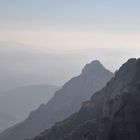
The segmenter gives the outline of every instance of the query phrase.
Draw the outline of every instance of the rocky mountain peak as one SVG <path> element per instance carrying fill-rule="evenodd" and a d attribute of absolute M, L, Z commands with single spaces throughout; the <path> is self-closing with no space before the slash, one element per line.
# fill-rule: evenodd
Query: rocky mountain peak
<path fill-rule="evenodd" d="M 99 62 L 101 61 L 96 60 L 94 61 L 90 62 L 92 63 L 86 64 L 87 65 L 83 68 L 82 73 L 83 74 L 89 74 L 95 72 L 106 70 L 104 66 Z"/>
<path fill-rule="evenodd" d="M 140 59 L 133 58 L 131 59 L 130 59 L 124 64 L 122 66 L 119 70 L 120 71 L 116 72 L 116 78 L 123 78 L 123 77 L 127 78 L 127 82 L 129 78 L 130 81 L 129 77 L 131 77 L 131 82 L 132 82 L 134 78 L 137 74 L 140 75 L 136 72 L 139 71 L 140 67 Z"/>
<path fill-rule="evenodd" d="M 18 139 L 23 140 L 26 138 L 31 138 L 39 134 L 39 133 L 52 126 L 57 122 L 61 121 L 79 110 L 83 101 L 89 100 L 92 95 L 97 91 L 104 87 L 109 80 L 115 75 L 109 71 L 105 69 L 99 61 L 94 61 L 85 66 L 81 74 L 73 78 L 66 83 L 64 85 L 61 89 L 56 92 L 54 97 L 46 104 L 45 105 L 41 105 L 38 109 L 30 113 L 29 117 L 24 121 L 6 130 L 0 134 L 0 140 L 20 140 Z M 94 108 L 94 104 L 89 102 L 85 102 L 84 104 L 87 109 L 88 107 L 90 111 L 91 104 Z M 82 112 L 85 114 L 87 113 Z"/>
<path fill-rule="evenodd" d="M 140 132 L 140 116 L 139 118 L 140 109 L 139 111 L 140 105 L 140 59 L 129 59 L 119 70 L 116 74 L 115 78 L 109 83 L 105 93 L 105 97 L 102 116 L 101 122 L 100 122 L 98 131 L 97 136 L 97 140 L 139 140 L 140 138 L 139 134 Z"/>
<path fill-rule="evenodd" d="M 65 120 L 63 122 L 61 126 L 55 126 L 36 137 L 34 140 L 57 140 L 55 139 L 62 140 L 103 140 L 140 140 L 140 59 L 133 59 L 128 60 L 116 73 L 115 77 L 113 77 L 103 89 L 95 93 L 92 97 L 90 101 L 83 102 L 83 106 L 78 113 L 74 114 Z"/>

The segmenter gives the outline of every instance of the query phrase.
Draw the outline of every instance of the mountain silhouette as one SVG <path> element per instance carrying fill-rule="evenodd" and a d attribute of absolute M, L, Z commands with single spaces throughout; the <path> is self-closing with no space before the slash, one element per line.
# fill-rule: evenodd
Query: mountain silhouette
<path fill-rule="evenodd" d="M 23 140 L 26 138 L 31 138 L 35 136 L 44 130 L 51 127 L 51 126 L 55 124 L 55 122 L 61 121 L 73 113 L 78 111 L 80 108 L 82 102 L 89 99 L 93 94 L 94 93 L 104 87 L 108 80 L 109 81 L 113 75 L 109 70 L 108 70 L 98 61 L 94 61 L 86 65 L 83 69 L 81 74 L 80 75 L 73 78 L 64 85 L 60 90 L 56 92 L 54 97 L 46 104 L 42 104 L 38 109 L 32 112 L 26 120 L 6 130 L 0 134 L 0 139 L 3 140 Z"/>
<path fill-rule="evenodd" d="M 45 85 L 30 85 L 28 86 L 20 87 L 13 90 L 11 90 L 0 95 L 0 131 L 1 131 L 19 122 L 24 120 L 32 110 L 35 110 L 39 105 L 43 103 L 47 103 L 54 95 L 54 94 L 59 88 L 55 86 Z"/>
<path fill-rule="evenodd" d="M 140 140 L 140 83 L 140 59 L 130 59 L 116 72 L 115 77 L 112 78 L 103 89 L 95 93 L 90 100 L 84 102 L 79 112 L 75 113 L 65 120 L 55 124 L 51 129 L 47 129 L 38 136 L 33 139 L 36 140 L 91 140 Z"/>

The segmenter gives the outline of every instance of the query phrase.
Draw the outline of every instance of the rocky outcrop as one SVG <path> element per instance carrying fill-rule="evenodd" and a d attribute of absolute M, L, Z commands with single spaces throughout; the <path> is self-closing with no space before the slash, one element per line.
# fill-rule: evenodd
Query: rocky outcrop
<path fill-rule="evenodd" d="M 115 75 L 115 77 L 111 79 L 108 83 L 105 88 L 98 92 L 93 95 L 90 101 L 84 102 L 79 112 L 60 123 L 62 125 L 56 125 L 50 129 L 42 133 L 38 136 L 33 139 L 36 140 L 91 140 L 140 140 L 140 59 L 130 59 L 123 65 Z"/>
<path fill-rule="evenodd" d="M 0 135 L 0 140 L 22 140 L 26 138 L 31 138 L 35 136 L 41 132 L 55 124 L 57 122 L 61 121 L 70 115 L 78 111 L 80 108 L 83 101 L 89 100 L 93 93 L 99 90 L 104 86 L 105 86 L 106 82 L 110 80 L 113 75 L 110 71 L 106 70 L 103 66 L 99 61 L 94 61 L 91 63 L 86 65 L 79 76 L 73 78 L 64 85 L 60 90 L 56 92 L 54 97 L 46 104 L 45 105 L 41 105 L 37 110 L 32 112 L 28 118 L 23 122 L 13 127 L 8 129 L 2 133 Z M 79 112 L 77 115 L 77 113 L 73 116 L 72 117 L 75 121 L 73 122 L 78 122 L 78 123 L 82 122 L 87 119 L 83 117 L 84 114 L 85 116 L 87 112 L 81 111 L 80 114 L 82 113 L 83 114 L 81 120 L 79 120 Z M 56 126 L 51 130 L 56 131 L 58 130 L 56 129 L 70 121 L 69 120 L 69 119 L 62 123 L 57 123 Z M 73 123 L 74 126 L 72 126 L 68 129 L 71 130 L 75 125 L 75 123 Z M 89 108 L 88 113 L 89 111 L 89 117 L 88 115 L 89 119 L 91 115 L 90 115 Z M 68 132 L 67 129 L 63 129 L 67 132 Z M 90 103 L 86 105 L 89 107 Z M 64 134 L 65 131 L 60 133 Z M 50 130 L 49 132 L 46 133 L 50 133 Z M 67 125 L 66 128 L 68 128 Z M 86 109 L 81 109 L 84 110 Z"/>
<path fill-rule="evenodd" d="M 126 64 L 121 67 L 120 71 L 116 73 L 116 78 L 112 79 L 112 80 L 107 86 L 105 97 L 101 122 L 100 122 L 98 131 L 97 136 L 97 140 L 139 140 L 140 138 L 139 133 L 140 135 L 140 115 L 139 117 L 140 111 L 140 59 L 136 60 L 137 59 L 130 59 Z"/>
<path fill-rule="evenodd" d="M 95 132 L 92 130 L 97 130 L 97 125 L 99 122 L 99 116 L 101 115 L 103 103 L 104 95 L 103 97 L 104 90 L 103 90 L 93 95 L 91 102 L 88 102 L 88 106 L 84 103 L 79 112 L 75 113 L 68 118 L 61 122 L 55 124 L 52 128 L 45 131 L 35 138 L 34 140 L 71 140 L 80 140 L 84 138 L 90 137 L 88 134 L 96 136 L 92 133 Z M 90 108 L 89 105 L 89 104 L 92 105 Z M 93 108 L 93 103 L 94 103 L 94 107 Z"/>

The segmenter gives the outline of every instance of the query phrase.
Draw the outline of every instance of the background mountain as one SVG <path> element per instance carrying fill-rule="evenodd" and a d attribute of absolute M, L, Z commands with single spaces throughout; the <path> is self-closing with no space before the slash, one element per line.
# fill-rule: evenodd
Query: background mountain
<path fill-rule="evenodd" d="M 106 87 L 96 93 L 92 96 L 91 100 L 84 102 L 79 112 L 74 114 L 68 118 L 61 122 L 55 124 L 52 128 L 45 131 L 35 138 L 34 140 L 66 140 L 98 140 L 140 140 L 140 102 L 140 59 L 130 59 L 120 68 L 118 72 L 116 72 L 115 77 L 110 80 L 107 84 Z"/>
<path fill-rule="evenodd" d="M 0 112 L 0 132 L 9 127 L 15 124 L 19 121 L 16 117 L 10 115 L 4 112 Z"/>
<path fill-rule="evenodd" d="M 82 73 L 78 76 L 73 78 L 64 85 L 60 90 L 56 92 L 54 97 L 46 104 L 40 106 L 37 110 L 33 111 L 27 119 L 21 123 L 15 126 L 8 129 L 2 133 L 0 135 L 0 139 L 3 140 L 18 140 L 22 140 L 26 138 L 31 138 L 38 134 L 47 128 L 51 127 L 54 123 L 64 119 L 73 113 L 79 110 L 82 102 L 86 100 L 90 99 L 91 95 L 95 92 L 102 88 L 106 83 L 113 75 L 109 70 L 105 69 L 103 65 L 98 61 L 94 61 L 89 64 L 88 64 L 83 68 Z"/>
<path fill-rule="evenodd" d="M 129 58 L 132 57 L 139 57 L 139 50 L 131 48 L 127 49 L 120 47 L 122 48 L 99 48 L 85 49 L 62 51 L 53 52 L 46 49 L 46 47 L 34 46 L 23 44 L 11 42 L 0 42 L 0 94 L 9 90 L 29 85 L 40 85 L 44 84 L 51 85 L 55 85 L 62 86 L 65 82 L 69 80 L 69 78 L 79 74 L 84 64 L 91 61 L 96 59 L 101 61 L 104 65 L 112 71 L 114 71 L 125 61 Z M 110 57 L 112 58 L 114 59 L 110 59 Z"/>
<path fill-rule="evenodd" d="M 22 121 L 28 116 L 31 111 L 36 109 L 40 104 L 47 103 L 54 95 L 55 91 L 59 89 L 59 88 L 55 86 L 43 85 L 29 85 L 31 86 L 22 87 L 6 92 L 1 95 L 0 96 L 0 131 L 1 131 L 10 126 L 18 122 Z"/>

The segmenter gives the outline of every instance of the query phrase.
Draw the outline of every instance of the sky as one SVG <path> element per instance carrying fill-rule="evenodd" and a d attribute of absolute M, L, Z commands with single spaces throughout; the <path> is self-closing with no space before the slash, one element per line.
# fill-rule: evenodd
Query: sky
<path fill-rule="evenodd" d="M 140 55 L 140 2 L 139 0 L 0 0 L 0 70 L 1 68 L 0 77 L 0 86 L 1 92 L 17 87 L 33 84 L 45 84 L 62 86 L 67 81 L 74 76 L 79 75 L 84 65 L 94 60 L 99 60 L 105 67 L 114 72 L 125 62 L 130 58 L 134 57 L 138 58 Z"/>
<path fill-rule="evenodd" d="M 23 44 L 39 46 L 41 48 L 55 51 L 68 50 L 88 48 L 132 48 L 140 48 L 140 7 L 140 0 L 75 0 L 0 0 L 0 42 L 10 42 L 23 43 Z"/>

